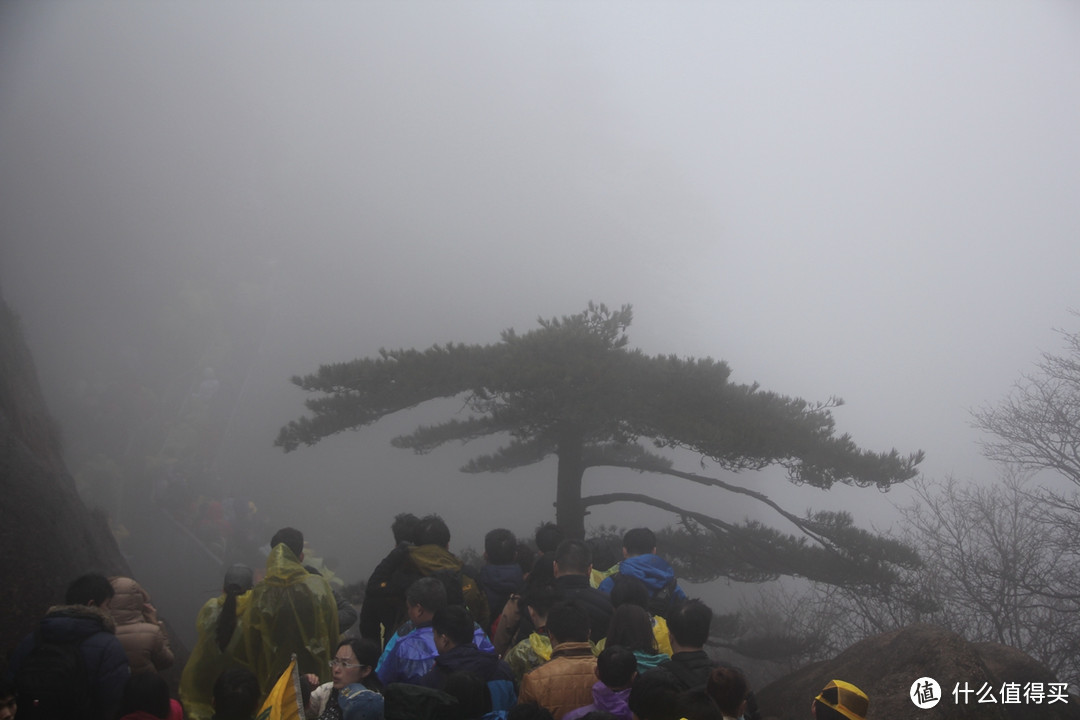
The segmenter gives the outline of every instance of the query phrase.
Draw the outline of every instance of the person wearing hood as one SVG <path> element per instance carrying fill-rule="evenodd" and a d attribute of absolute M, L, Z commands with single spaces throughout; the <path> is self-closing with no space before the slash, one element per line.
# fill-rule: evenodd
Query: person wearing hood
<path fill-rule="evenodd" d="M 58 716 L 86 718 L 90 720 L 113 720 L 118 712 L 130 669 L 126 653 L 115 634 L 115 623 L 108 611 L 114 592 L 107 578 L 96 573 L 80 576 L 68 586 L 65 596 L 65 604 L 51 607 L 34 632 L 27 636 L 16 649 L 9 663 L 8 677 L 15 680 L 20 704 L 27 708 L 36 704 L 44 709 L 50 707 Z M 82 677 L 82 682 L 69 676 L 57 677 L 52 673 L 57 655 L 63 648 L 73 648 L 78 652 L 72 661 L 81 662 L 83 671 L 70 670 L 70 674 Z M 44 656 L 45 645 L 58 650 Z M 39 662 L 39 658 L 53 660 L 51 664 Z"/>
<path fill-rule="evenodd" d="M 474 622 L 464 607 L 450 604 L 435 613 L 432 620 L 433 639 L 439 654 L 435 659 L 433 668 L 418 679 L 416 684 L 444 691 L 447 678 L 455 672 L 472 672 L 484 680 L 490 693 L 493 711 L 507 711 L 516 704 L 516 691 L 513 672 L 507 663 L 499 659 L 494 653 L 480 650 L 474 642 Z"/>
<path fill-rule="evenodd" d="M 475 581 L 476 572 L 464 566 L 461 560 L 449 551 L 450 531 L 444 520 L 439 515 L 433 514 L 421 518 L 417 530 L 417 546 L 407 548 L 409 563 L 423 577 L 438 577 L 447 587 L 449 604 L 463 604 L 470 612 L 475 621 L 485 630 L 489 627 L 490 612 L 485 596 Z"/>
<path fill-rule="evenodd" d="M 618 645 L 612 645 L 604 649 L 597 658 L 596 669 L 597 680 L 592 689 L 593 703 L 571 711 L 563 716 L 563 720 L 578 720 L 593 711 L 608 712 L 619 720 L 631 720 L 633 716 L 628 704 L 631 687 L 637 675 L 637 660 L 633 651 Z"/>
<path fill-rule="evenodd" d="M 414 683 L 432 669 L 438 653 L 432 625 L 434 615 L 448 605 L 446 587 L 438 578 L 429 577 L 416 580 L 409 588 L 406 594 L 406 601 L 409 620 L 398 629 L 388 642 L 378 662 L 376 672 L 385 687 L 398 682 Z M 473 641 L 484 652 L 494 653 L 494 648 L 479 625 L 473 623 Z"/>
<path fill-rule="evenodd" d="M 623 549 L 624 560 L 619 563 L 618 573 L 633 576 L 643 581 L 650 591 L 650 613 L 667 616 L 667 610 L 677 602 L 688 599 L 685 593 L 678 585 L 673 567 L 656 554 L 656 536 L 649 528 L 634 528 L 625 533 L 623 539 Z M 608 577 L 599 584 L 598 589 L 606 594 L 610 594 L 614 582 L 612 577 Z"/>
<path fill-rule="evenodd" d="M 110 582 L 115 593 L 109 608 L 116 625 L 116 635 L 126 652 L 132 673 L 155 672 L 172 666 L 174 657 L 164 625 L 157 617 L 156 609 L 150 602 L 150 595 L 136 580 L 126 577 L 111 577 Z"/>
<path fill-rule="evenodd" d="M 244 631 L 240 619 L 246 611 L 254 581 L 252 569 L 242 564 L 234 564 L 226 571 L 221 595 L 206 602 L 198 614 L 196 621 L 198 639 L 183 670 L 179 693 L 189 720 L 210 720 L 214 714 L 213 687 L 218 677 L 226 670 L 244 666 L 237 656 L 242 652 Z"/>
<path fill-rule="evenodd" d="M 264 579 L 255 585 L 243 616 L 244 644 L 241 660 L 252 669 L 259 681 L 263 698 L 289 665 L 292 654 L 296 655 L 300 674 L 315 674 L 321 679 L 329 677 L 331 660 L 339 638 L 337 605 L 327 581 L 319 575 L 309 573 L 302 565 L 304 542 L 302 532 L 293 528 L 283 528 L 273 536 Z"/>

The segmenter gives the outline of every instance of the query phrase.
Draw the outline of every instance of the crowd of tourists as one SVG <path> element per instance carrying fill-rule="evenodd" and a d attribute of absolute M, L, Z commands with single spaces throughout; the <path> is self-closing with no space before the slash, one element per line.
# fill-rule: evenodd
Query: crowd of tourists
<path fill-rule="evenodd" d="M 272 537 L 264 578 L 256 584 L 252 568 L 236 564 L 226 571 L 221 595 L 208 601 L 197 617 L 198 640 L 183 670 L 177 699 L 159 673 L 174 662 L 168 638 L 146 591 L 131 579 L 88 574 L 70 584 L 63 604 L 49 610 L 37 629 L 17 647 L 0 682 L 0 718 L 88 718 L 92 720 L 254 720 L 285 676 L 292 676 L 297 700 L 291 714 L 273 715 L 312 720 L 613 720 L 760 720 L 752 685 L 740 669 L 714 660 L 705 649 L 714 613 L 703 601 L 687 598 L 670 565 L 656 553 L 656 536 L 645 527 L 628 531 L 622 539 L 623 560 L 601 571 L 593 567 L 591 547 L 578 539 L 564 539 L 554 524 L 541 525 L 528 545 L 503 528 L 486 534 L 482 567 L 468 567 L 449 551 L 450 531 L 440 517 L 401 514 L 393 522 L 394 547 L 371 573 L 357 618 L 319 573 L 305 566 L 302 532 L 284 527 Z M 834 680 L 808 702 L 815 720 L 866 720 L 868 697 L 850 683 Z M 807 717 L 807 710 L 793 711 L 791 717 Z"/>

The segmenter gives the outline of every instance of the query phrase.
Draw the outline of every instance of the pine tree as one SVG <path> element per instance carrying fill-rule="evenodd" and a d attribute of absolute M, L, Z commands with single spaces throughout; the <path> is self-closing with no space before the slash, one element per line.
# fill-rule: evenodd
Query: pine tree
<path fill-rule="evenodd" d="M 294 384 L 315 395 L 305 402 L 311 413 L 283 427 L 275 443 L 287 452 L 342 431 L 361 428 L 387 415 L 437 398 L 463 396 L 471 416 L 421 427 L 392 441 L 395 446 L 425 453 L 446 443 L 493 435 L 509 437 L 495 453 L 472 458 L 462 469 L 465 473 L 504 472 L 557 457 L 556 522 L 570 537 L 582 537 L 588 507 L 630 500 L 666 509 L 679 516 L 688 534 L 704 536 L 699 549 L 722 552 L 703 574 L 758 580 L 783 574 L 815 575 L 837 578 L 862 570 L 887 572 L 888 562 L 918 563 L 908 549 L 858 530 L 845 513 L 820 513 L 801 517 L 788 512 L 763 493 L 705 475 L 677 470 L 657 449 L 685 448 L 732 472 L 783 466 L 792 482 L 827 489 L 837 482 L 884 489 L 915 476 L 923 454 L 875 453 L 859 449 L 847 434 L 837 435 L 831 410 L 842 403 L 838 398 L 813 403 L 730 382 L 730 368 L 722 361 L 649 355 L 628 348 L 627 328 L 632 318 L 630 305 L 615 311 L 591 302 L 583 313 L 539 321 L 539 328 L 521 334 L 506 329 L 498 343 L 486 345 L 439 344 L 424 350 L 381 350 L 378 357 L 322 366 L 315 374 L 293 378 Z M 587 469 L 604 466 L 663 475 L 748 496 L 769 506 L 797 528 L 800 535 L 786 535 L 756 523 L 735 524 L 635 492 L 582 496 L 582 479 Z"/>

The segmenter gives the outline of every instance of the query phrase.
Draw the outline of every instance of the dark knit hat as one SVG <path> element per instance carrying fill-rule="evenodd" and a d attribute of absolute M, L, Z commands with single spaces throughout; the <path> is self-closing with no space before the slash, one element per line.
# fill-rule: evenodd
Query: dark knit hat
<path fill-rule="evenodd" d="M 245 592 L 253 587 L 253 572 L 251 568 L 242 564 L 233 564 L 227 571 L 225 575 L 223 586 L 227 588 L 231 585 L 239 588 L 241 592 Z"/>

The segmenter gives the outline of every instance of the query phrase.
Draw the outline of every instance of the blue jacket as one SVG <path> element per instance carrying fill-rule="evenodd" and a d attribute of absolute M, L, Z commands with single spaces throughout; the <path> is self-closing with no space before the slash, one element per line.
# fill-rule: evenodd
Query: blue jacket
<path fill-rule="evenodd" d="M 361 683 L 354 683 L 341 690 L 338 695 L 338 704 L 342 711 L 342 720 L 383 720 L 384 714 L 384 699 L 382 695 L 369 689 Z"/>
<path fill-rule="evenodd" d="M 509 665 L 492 653 L 483 651 L 472 645 L 455 647 L 437 657 L 431 670 L 418 680 L 417 684 L 440 690 L 444 689 L 447 676 L 455 672 L 473 672 L 484 680 L 491 694 L 492 710 L 503 711 L 511 709 L 516 703 L 517 694 L 514 682 L 514 674 Z"/>
<path fill-rule="evenodd" d="M 650 591 L 650 596 L 654 596 L 675 578 L 674 570 L 665 560 L 654 554 L 642 554 L 624 559 L 619 565 L 619 573 L 635 577 L 643 581 Z M 614 581 L 613 577 L 608 577 L 597 587 L 601 591 L 610 594 Z M 675 583 L 673 592 L 675 600 L 686 600 L 686 593 Z"/>
<path fill-rule="evenodd" d="M 39 636 L 43 642 L 61 644 L 78 643 L 86 671 L 92 697 L 92 718 L 104 720 L 112 720 L 119 709 L 125 684 L 131 672 L 126 654 L 115 634 L 115 625 L 110 615 L 96 607 L 80 605 L 54 606 L 40 622 L 37 632 L 27 636 L 16 649 L 9 664 L 9 677 L 17 678 L 20 665 L 37 645 Z"/>
<path fill-rule="evenodd" d="M 387 644 L 375 670 L 381 682 L 385 685 L 395 682 L 415 683 L 433 667 L 438 653 L 434 643 L 433 630 L 430 624 L 414 626 L 408 621 L 398 630 Z M 478 624 L 474 629 L 474 643 L 482 651 L 494 654 L 496 650 Z"/>

